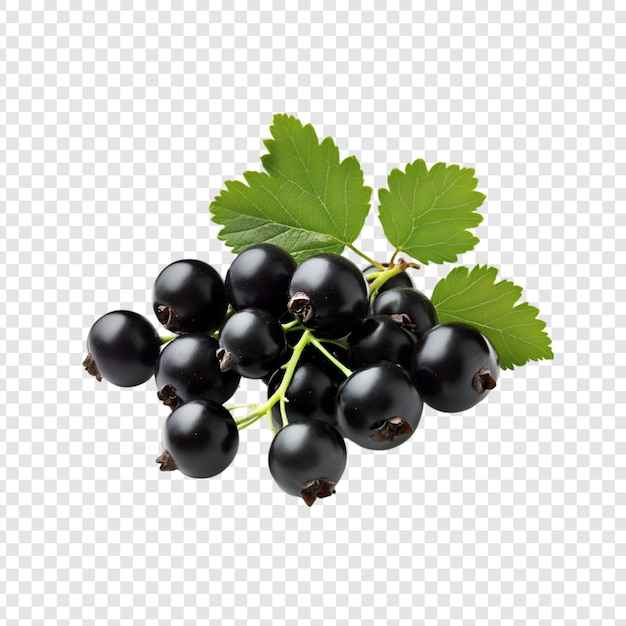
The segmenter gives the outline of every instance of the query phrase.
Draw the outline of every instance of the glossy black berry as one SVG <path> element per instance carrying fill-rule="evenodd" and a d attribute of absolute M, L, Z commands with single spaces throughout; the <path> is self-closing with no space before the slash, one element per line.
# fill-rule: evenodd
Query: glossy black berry
<path fill-rule="evenodd" d="M 216 339 L 201 333 L 191 333 L 177 337 L 165 346 L 160 355 L 155 368 L 155 377 L 159 398 L 167 405 L 174 409 L 181 404 L 194 399 L 202 399 L 222 403 L 229 399 L 236 392 L 241 376 L 234 370 L 222 372 L 216 354 L 219 345 Z"/>
<path fill-rule="evenodd" d="M 402 327 L 404 322 L 402 316 L 376 315 L 366 319 L 348 336 L 349 350 L 349 357 L 348 361 L 349 367 L 354 369 L 385 360 L 398 364 L 408 370 L 411 366 L 411 360 L 417 341 L 415 335 Z"/>
<path fill-rule="evenodd" d="M 288 288 L 292 275 L 296 267 L 296 263 L 292 256 L 284 249 L 269 243 L 261 243 L 247 248 L 234 259 L 226 275 L 225 284 L 228 300 L 235 310 L 240 310 L 246 308 L 257 308 L 262 309 L 279 318 L 287 312 Z"/>
<path fill-rule="evenodd" d="M 337 338 L 347 335 L 367 314 L 369 289 L 363 273 L 349 260 L 339 255 L 327 253 L 322 253 L 308 258 L 295 269 L 289 288 L 289 301 L 288 310 L 306 326 L 315 330 L 318 337 Z"/>
<path fill-rule="evenodd" d="M 406 287 L 390 289 L 380 294 L 374 299 L 369 315 L 406 315 L 409 319 L 405 327 L 410 323 L 414 327 L 410 328 L 418 338 L 427 330 L 438 323 L 438 317 L 435 309 L 428 297 L 418 290 Z"/>
<path fill-rule="evenodd" d="M 265 311 L 258 309 L 245 309 L 233 314 L 226 322 L 220 333 L 217 355 L 222 371 L 234 370 L 246 378 L 262 378 L 273 372 L 282 361 L 286 350 L 286 343 L 285 334 L 278 319 Z"/>
<path fill-rule="evenodd" d="M 90 329 L 87 340 L 88 354 L 83 363 L 85 369 L 99 380 L 103 378 L 118 386 L 131 387 L 144 383 L 153 375 L 155 364 L 159 356 L 160 348 L 160 339 L 155 329 L 146 318 L 132 311 L 120 310 L 108 313 L 97 320 Z"/>
<path fill-rule="evenodd" d="M 335 493 L 335 487 L 342 476 L 346 466 L 347 456 L 345 443 L 339 432 L 328 423 L 315 419 L 293 422 L 278 431 L 271 444 L 268 457 L 270 473 L 279 487 L 288 494 L 301 497 L 310 506 L 319 498 L 330 496 Z"/>
<path fill-rule="evenodd" d="M 413 283 L 410 277 L 406 271 L 394 276 L 381 285 L 378 290 L 379 294 L 390 289 L 405 287 L 413 287 Z M 364 275 L 367 275 L 376 272 L 381 272 L 380 268 L 371 265 L 362 271 Z M 388 267 L 388 264 L 384 264 L 385 267 Z"/>
<path fill-rule="evenodd" d="M 299 361 L 285 394 L 286 401 L 285 410 L 289 423 L 302 419 L 320 419 L 336 427 L 335 398 L 338 387 L 345 377 L 336 366 L 326 367 L 320 365 L 315 362 Z M 283 380 L 284 370 L 278 369 L 269 381 L 267 393 L 268 398 L 275 393 Z M 279 402 L 276 403 L 271 409 L 274 428 L 278 431 L 283 425 Z"/>
<path fill-rule="evenodd" d="M 226 292 L 222 278 L 213 267 L 199 260 L 183 259 L 170 264 L 161 271 L 154 284 L 153 293 L 153 308 L 160 323 L 173 333 L 211 332 L 217 329 L 222 322 L 227 308 Z"/>
<path fill-rule="evenodd" d="M 409 439 L 417 427 L 422 413 L 423 403 L 407 372 L 394 363 L 384 361 L 358 369 L 342 383 L 337 394 L 337 422 L 345 436 L 364 448 L 383 450 L 396 447 Z"/>
<path fill-rule="evenodd" d="M 500 371 L 497 354 L 487 339 L 475 328 L 459 323 L 445 323 L 434 327 L 425 333 L 418 343 L 413 359 L 412 378 L 425 403 L 438 410 L 446 412 L 458 412 L 471 408 L 487 396 L 490 389 L 494 388 Z"/>
<path fill-rule="evenodd" d="M 239 432 L 233 418 L 225 408 L 217 403 L 200 400 L 194 400 L 180 406 L 169 415 L 164 425 L 163 438 L 164 451 L 157 460 L 163 471 L 178 469 L 185 475 L 196 478 L 207 478 L 219 474 L 230 465 L 236 455 L 239 444 Z"/>

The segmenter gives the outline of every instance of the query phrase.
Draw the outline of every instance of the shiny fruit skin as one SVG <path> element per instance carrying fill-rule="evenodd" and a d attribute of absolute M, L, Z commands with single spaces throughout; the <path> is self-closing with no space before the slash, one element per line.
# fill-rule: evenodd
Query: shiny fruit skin
<path fill-rule="evenodd" d="M 347 457 L 345 442 L 339 432 L 328 423 L 315 419 L 292 422 L 277 432 L 270 446 L 268 457 L 270 473 L 279 487 L 288 494 L 305 498 L 303 492 L 309 484 L 315 481 L 325 482 L 333 487 L 340 479 L 346 467 Z M 328 492 L 318 497 L 324 497 L 332 492 Z"/>
<path fill-rule="evenodd" d="M 406 314 L 415 328 L 412 332 L 419 338 L 427 330 L 438 323 L 438 317 L 434 306 L 426 295 L 416 289 L 405 287 L 386 290 L 374 299 L 369 315 L 383 315 Z"/>
<path fill-rule="evenodd" d="M 428 330 L 419 341 L 414 354 L 411 372 L 413 380 L 425 403 L 437 410 L 445 412 L 460 412 L 472 407 L 485 398 L 496 383 L 500 370 L 497 354 L 487 339 L 476 328 L 460 323 L 443 323 Z"/>
<path fill-rule="evenodd" d="M 230 465 L 236 455 L 239 444 L 239 432 L 232 416 L 224 407 L 216 403 L 199 400 L 193 400 L 180 406 L 169 415 L 164 425 L 163 438 L 164 447 L 175 461 L 177 468 L 185 475 L 196 478 L 209 478 L 222 472 Z"/>
<path fill-rule="evenodd" d="M 291 278 L 296 267 L 296 263 L 292 256 L 284 249 L 268 242 L 250 246 L 236 256 L 226 274 L 225 283 L 227 298 L 235 310 L 241 310 L 247 308 L 256 308 L 264 310 L 279 318 L 287 312 L 288 289 Z"/>
<path fill-rule="evenodd" d="M 223 320 L 227 309 L 227 301 L 224 283 L 220 275 L 213 267 L 202 261 L 193 259 L 182 259 L 172 263 L 162 270 L 155 281 L 153 289 L 153 308 L 160 322 L 170 331 L 177 334 L 195 332 L 211 332 L 217 329 Z"/>
<path fill-rule="evenodd" d="M 337 423 L 343 434 L 357 444 L 365 448 L 377 450 L 385 450 L 398 446 L 409 439 L 419 424 L 423 407 L 423 403 L 407 372 L 398 365 L 387 361 L 382 361 L 357 370 L 342 383 L 337 392 Z M 400 424 L 393 424 L 398 419 L 402 420 Z M 393 434 L 394 426 L 398 432 Z M 389 433 L 389 438 L 382 436 Z"/>
<path fill-rule="evenodd" d="M 101 377 L 120 387 L 130 387 L 139 385 L 147 381 L 154 374 L 154 368 L 160 352 L 160 339 L 156 330 L 145 317 L 132 311 L 120 310 L 107 313 L 93 324 L 87 337 L 87 347 Z"/>
<path fill-rule="evenodd" d="M 175 338 L 163 348 L 155 368 L 155 379 L 158 390 L 167 385 L 171 386 L 180 404 L 196 399 L 210 400 L 221 404 L 230 398 L 235 393 L 240 381 L 240 375 L 234 371 L 221 372 L 216 353 L 219 345 L 217 340 L 202 333 L 189 333 Z"/>
<path fill-rule="evenodd" d="M 285 394 L 286 401 L 285 410 L 289 422 L 297 421 L 303 419 L 319 419 L 336 427 L 335 400 L 337 389 L 345 377 L 337 368 L 332 365 L 325 367 L 315 363 L 303 361 L 298 363 Z M 284 371 L 279 369 L 273 375 L 268 384 L 268 398 L 277 390 L 283 378 Z M 283 427 L 279 401 L 271 409 L 273 427 L 277 430 Z"/>
<path fill-rule="evenodd" d="M 253 379 L 262 378 L 270 374 L 282 363 L 287 347 L 285 334 L 278 319 L 267 312 L 260 309 L 244 309 L 233 314 L 226 322 L 220 333 L 219 342 L 218 358 L 222 361 L 220 351 L 227 353 L 228 367 L 238 372 L 241 376 Z"/>
<path fill-rule="evenodd" d="M 339 338 L 348 334 L 366 315 L 368 307 L 369 288 L 365 277 L 356 265 L 349 260 L 337 254 L 323 253 L 308 258 L 296 268 L 289 287 L 290 305 L 289 310 L 306 326 L 312 329 L 318 337 L 331 338 Z M 306 312 L 298 312 L 297 301 L 299 294 L 308 302 L 302 305 Z"/>
<path fill-rule="evenodd" d="M 348 364 L 351 368 L 355 369 L 384 360 L 393 362 L 406 369 L 410 369 L 411 361 L 417 340 L 413 334 L 399 325 L 388 315 L 377 315 L 366 319 L 348 336 L 349 350 Z"/>

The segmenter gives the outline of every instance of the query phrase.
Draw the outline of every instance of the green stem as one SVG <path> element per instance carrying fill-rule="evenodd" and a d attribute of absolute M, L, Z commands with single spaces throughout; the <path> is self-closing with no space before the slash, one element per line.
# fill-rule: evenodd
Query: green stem
<path fill-rule="evenodd" d="M 256 404 L 248 403 L 242 403 L 238 404 L 235 404 L 226 406 L 225 408 L 230 411 L 242 408 L 253 408 L 257 406 Z"/>
<path fill-rule="evenodd" d="M 393 266 L 397 255 L 399 254 L 400 250 L 399 248 L 396 248 L 393 253 L 391 258 L 389 262 L 389 266 Z"/>
<path fill-rule="evenodd" d="M 255 414 L 257 413 L 253 412 L 248 415 L 255 415 L 246 421 L 242 417 L 240 420 L 236 420 L 235 422 L 239 431 L 243 430 L 257 421 L 266 413 Z"/>
<path fill-rule="evenodd" d="M 292 329 L 299 324 L 300 324 L 300 321 L 296 319 L 290 322 L 281 325 L 284 332 L 286 332 Z"/>
<path fill-rule="evenodd" d="M 317 338 L 311 336 L 310 342 L 329 360 L 347 377 L 354 373 L 342 363 L 327 350 Z"/>
<path fill-rule="evenodd" d="M 218 340 L 222 329 L 229 318 L 235 313 L 235 309 L 230 305 L 229 305 L 226 312 L 224 317 L 218 329 L 212 332 L 207 332 L 206 334 L 214 339 Z"/>
<path fill-rule="evenodd" d="M 235 421 L 239 430 L 247 427 L 269 412 L 273 406 L 283 398 L 290 383 L 301 355 L 308 343 L 316 341 L 310 330 L 305 330 L 302 336 L 293 349 L 293 353 L 286 365 L 284 374 L 281 383 L 277 389 L 266 402 L 258 406 L 252 411 L 245 416 Z"/>
<path fill-rule="evenodd" d="M 277 429 L 275 427 L 273 420 L 272 412 L 268 411 L 266 414 L 268 419 L 268 424 L 271 431 L 274 435 L 277 433 Z"/>
<path fill-rule="evenodd" d="M 279 403 L 281 419 L 282 419 L 282 423 L 283 427 L 287 425 L 288 423 L 288 418 L 286 412 L 286 397 L 283 395 L 280 399 Z"/>
<path fill-rule="evenodd" d="M 320 339 L 320 342 L 325 343 L 331 343 L 331 344 L 339 346 L 345 349 L 349 349 L 349 342 L 335 339 Z"/>
<path fill-rule="evenodd" d="M 380 272 L 373 272 L 366 275 L 367 282 L 371 281 L 370 285 L 370 301 L 373 301 L 382 285 L 395 276 L 405 271 L 409 268 L 419 269 L 419 265 L 413 262 L 407 262 L 402 259 L 394 263 L 395 257 L 400 250 L 396 249 L 390 262 L 389 267 Z"/>
<path fill-rule="evenodd" d="M 163 336 L 159 338 L 160 340 L 160 344 L 162 345 L 166 344 L 175 339 L 178 335 L 171 335 L 169 336 Z"/>
<path fill-rule="evenodd" d="M 218 329 L 212 333 L 207 333 L 212 337 L 219 340 L 219 335 L 224 326 L 230 317 L 235 313 L 235 309 L 229 304 L 224 317 Z"/>
<path fill-rule="evenodd" d="M 352 244 L 347 244 L 347 247 L 351 250 L 356 254 L 364 259 L 373 266 L 383 270 L 385 269 L 383 265 L 371 258 L 367 255 L 361 251 Z"/>
<path fill-rule="evenodd" d="M 382 272 L 380 272 L 370 285 L 370 294 L 375 296 L 379 289 L 384 284 L 390 279 L 399 274 L 405 271 L 406 267 L 400 264 L 396 264 Z"/>

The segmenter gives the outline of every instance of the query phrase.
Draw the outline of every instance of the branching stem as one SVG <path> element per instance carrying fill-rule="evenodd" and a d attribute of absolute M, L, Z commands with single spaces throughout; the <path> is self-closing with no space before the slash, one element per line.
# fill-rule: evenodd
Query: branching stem
<path fill-rule="evenodd" d="M 352 371 L 348 368 L 335 357 L 322 345 L 321 341 L 313 337 L 312 337 L 310 341 L 315 347 L 343 373 L 347 376 L 351 376 Z"/>
<path fill-rule="evenodd" d="M 383 270 L 385 269 L 384 265 L 376 261 L 361 251 L 352 244 L 347 244 L 347 247 L 351 250 L 356 254 L 364 259 L 373 266 Z"/>
<path fill-rule="evenodd" d="M 239 430 L 247 427 L 269 412 L 273 406 L 283 398 L 290 383 L 301 355 L 305 348 L 314 338 L 310 330 L 305 330 L 302 336 L 294 348 L 293 353 L 285 368 L 285 372 L 281 383 L 277 389 L 268 399 L 265 403 L 259 405 L 245 416 L 237 420 L 235 420 Z"/>

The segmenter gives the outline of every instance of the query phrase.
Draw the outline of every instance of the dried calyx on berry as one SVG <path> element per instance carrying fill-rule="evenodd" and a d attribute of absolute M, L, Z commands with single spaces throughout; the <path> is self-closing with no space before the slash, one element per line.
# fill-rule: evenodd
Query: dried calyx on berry
<path fill-rule="evenodd" d="M 317 336 L 327 338 L 340 338 L 348 334 L 366 315 L 368 307 L 369 288 L 366 280 L 359 268 L 346 258 L 336 254 L 324 253 L 309 257 L 297 267 L 292 277 L 289 288 L 288 311 L 293 315 L 305 326 L 313 330 Z"/>
<path fill-rule="evenodd" d="M 411 374 L 415 385 L 426 404 L 438 410 L 446 412 L 461 412 L 474 406 L 486 397 L 491 389 L 495 388 L 500 369 L 497 353 L 485 336 L 472 326 L 459 323 L 445 323 L 436 326 L 426 332 L 417 345 L 412 361 Z"/>
<path fill-rule="evenodd" d="M 195 332 L 213 332 L 221 325 L 227 310 L 227 301 L 224 283 L 218 272 L 210 265 L 202 261 L 193 259 L 184 259 L 173 262 L 162 270 L 155 281 L 153 289 L 153 309 L 160 323 L 170 331 L 177 334 Z"/>

